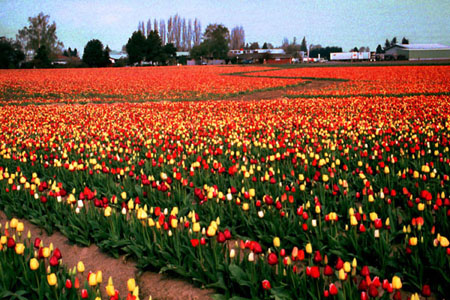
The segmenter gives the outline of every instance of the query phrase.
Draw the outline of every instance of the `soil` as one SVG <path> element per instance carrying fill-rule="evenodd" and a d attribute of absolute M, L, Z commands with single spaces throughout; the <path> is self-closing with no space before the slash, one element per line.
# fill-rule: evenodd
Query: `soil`
<path fill-rule="evenodd" d="M 313 80 L 307 82 L 303 85 L 298 86 L 294 87 L 287 87 L 283 89 L 277 90 L 258 92 L 246 94 L 241 95 L 229 98 L 226 100 L 257 100 L 276 99 L 284 96 L 289 91 L 294 91 L 298 92 L 300 91 L 319 90 L 328 86 L 332 84 L 337 84 L 333 81 L 321 80 Z"/>
<path fill-rule="evenodd" d="M 104 289 L 110 276 L 112 277 L 115 288 L 118 289 L 121 297 L 126 299 L 127 291 L 127 280 L 135 277 L 139 288 L 140 299 L 147 299 L 152 295 L 152 299 L 163 300 L 168 300 L 189 299 L 194 300 L 211 299 L 211 295 L 215 293 L 214 290 L 206 289 L 201 289 L 181 279 L 170 278 L 162 274 L 149 272 L 144 272 L 140 274 L 134 261 L 128 260 L 123 257 L 116 259 L 103 253 L 97 246 L 81 247 L 69 243 L 66 237 L 59 232 L 55 232 L 50 236 L 38 227 L 23 219 L 18 219 L 23 222 L 25 227 L 24 234 L 31 232 L 32 240 L 38 237 L 42 239 L 45 246 L 49 246 L 51 242 L 55 248 L 59 248 L 62 254 L 62 258 L 63 264 L 72 269 L 81 260 L 85 266 L 85 270 L 84 274 L 86 278 L 89 271 L 95 272 L 101 270 L 103 276 L 102 293 L 106 296 Z M 7 219 L 6 215 L 0 211 L 0 222 L 3 226 Z"/>

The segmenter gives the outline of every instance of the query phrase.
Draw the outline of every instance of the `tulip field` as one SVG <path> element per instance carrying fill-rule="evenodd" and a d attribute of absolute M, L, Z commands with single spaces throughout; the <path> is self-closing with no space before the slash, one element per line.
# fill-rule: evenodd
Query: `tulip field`
<path fill-rule="evenodd" d="M 49 232 L 60 231 L 70 242 L 86 246 L 94 244 L 115 258 L 124 255 L 135 260 L 142 271 L 156 271 L 183 278 L 199 286 L 215 290 L 214 299 L 439 299 L 448 298 L 450 287 L 450 65 L 430 66 L 332 67 L 304 68 L 234 67 L 226 66 L 35 70 L 0 70 L 0 209 L 9 217 L 25 218 Z M 17 269 L 24 264 L 22 274 L 46 292 L 83 297 L 82 288 L 66 290 L 65 279 L 74 280 L 72 271 L 44 270 L 49 259 L 31 251 L 33 240 L 24 240 L 24 254 L 11 244 L 16 235 L 11 228 L 8 233 L 1 229 L 0 267 Z M 43 277 L 56 273 L 59 290 L 52 287 L 53 279 L 36 280 L 31 269 L 31 260 L 38 262 Z M 271 100 L 258 100 L 258 91 L 277 90 L 284 94 Z M 324 89 L 294 89 L 320 80 L 330 82 Z M 240 94 L 254 94 L 254 99 L 246 101 L 226 99 Z M 94 298 L 101 295 L 88 280 L 85 291 Z M 118 296 L 106 287 L 101 292 L 115 300 Z M 129 299 L 140 298 L 130 290 Z M 0 294 L 6 285 L 0 281 Z"/>

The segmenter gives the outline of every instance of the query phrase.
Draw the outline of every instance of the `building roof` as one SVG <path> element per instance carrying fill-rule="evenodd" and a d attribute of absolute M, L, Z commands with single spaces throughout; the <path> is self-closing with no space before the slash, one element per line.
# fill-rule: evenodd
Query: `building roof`
<path fill-rule="evenodd" d="M 433 44 L 396 44 L 390 47 L 391 48 L 398 47 L 409 50 L 450 50 L 450 47 L 445 45 L 435 43 Z"/>

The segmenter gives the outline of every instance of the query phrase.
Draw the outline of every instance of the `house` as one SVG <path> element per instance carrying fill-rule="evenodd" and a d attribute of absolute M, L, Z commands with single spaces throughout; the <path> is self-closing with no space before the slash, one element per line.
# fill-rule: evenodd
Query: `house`
<path fill-rule="evenodd" d="M 288 64 L 292 63 L 292 56 L 286 54 L 284 50 L 280 48 L 275 49 L 239 49 L 229 50 L 228 54 L 228 58 L 242 64 L 261 64 L 265 63 L 272 64 Z"/>
<path fill-rule="evenodd" d="M 396 44 L 386 49 L 385 54 L 385 59 L 422 60 L 441 60 L 450 59 L 450 47 L 445 45 L 439 44 Z"/>
<path fill-rule="evenodd" d="M 75 56 L 68 57 L 68 56 L 61 55 L 57 55 L 52 61 L 52 65 L 58 66 L 62 66 L 70 64 L 72 65 L 81 63 L 81 61 L 79 57 Z"/>

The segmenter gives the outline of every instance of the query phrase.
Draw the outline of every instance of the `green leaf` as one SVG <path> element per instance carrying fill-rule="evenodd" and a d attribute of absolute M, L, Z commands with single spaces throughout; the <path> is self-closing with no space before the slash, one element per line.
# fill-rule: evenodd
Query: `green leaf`
<path fill-rule="evenodd" d="M 242 286 L 246 286 L 251 287 L 251 283 L 248 278 L 248 275 L 238 266 L 234 264 L 233 264 L 229 266 L 229 270 L 231 274 L 231 278 L 237 283 Z"/>

